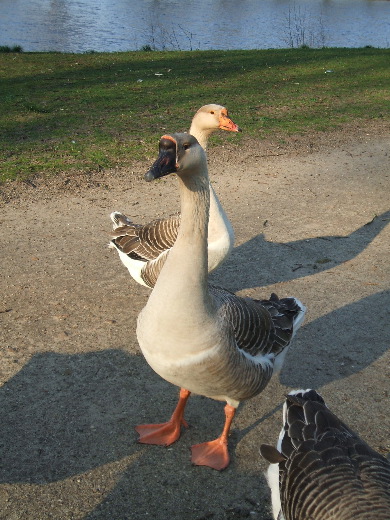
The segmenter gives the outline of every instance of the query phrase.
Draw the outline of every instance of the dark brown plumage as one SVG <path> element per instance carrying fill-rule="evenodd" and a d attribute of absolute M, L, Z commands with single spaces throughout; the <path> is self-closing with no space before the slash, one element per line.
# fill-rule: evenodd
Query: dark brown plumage
<path fill-rule="evenodd" d="M 390 462 L 374 450 L 327 408 L 322 397 L 314 390 L 299 390 L 289 394 L 286 399 L 283 416 L 284 423 L 277 448 L 263 444 L 260 450 L 262 455 L 271 465 L 268 471 L 268 478 L 272 493 L 274 519 L 290 520 L 390 520 Z"/>

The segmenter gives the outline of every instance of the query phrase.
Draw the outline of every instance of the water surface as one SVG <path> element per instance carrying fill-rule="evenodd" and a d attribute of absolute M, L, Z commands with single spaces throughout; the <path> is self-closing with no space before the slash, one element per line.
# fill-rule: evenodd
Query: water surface
<path fill-rule="evenodd" d="M 0 45 L 21 45 L 25 51 L 58 51 L 69 52 L 138 50 L 144 46 L 160 49 L 232 49 L 281 48 L 306 44 L 312 47 L 332 46 L 343 47 L 362 47 L 367 45 L 390 48 L 390 0 L 185 0 L 52 0 L 0 0 Z"/>

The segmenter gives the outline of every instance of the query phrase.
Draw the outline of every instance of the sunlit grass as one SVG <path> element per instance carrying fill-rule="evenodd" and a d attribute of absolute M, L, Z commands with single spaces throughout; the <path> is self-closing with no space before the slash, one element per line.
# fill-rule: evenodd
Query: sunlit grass
<path fill-rule="evenodd" d="M 1 180 L 72 170 L 87 171 L 128 164 L 133 161 L 153 158 L 158 137 L 166 131 L 180 131 L 188 129 L 192 113 L 203 104 L 213 102 L 226 105 L 246 135 L 261 138 L 276 133 L 280 136 L 317 130 L 330 131 L 356 119 L 369 120 L 389 117 L 389 90 L 388 67 L 390 50 L 365 48 L 361 49 L 300 49 L 243 51 L 147 52 L 73 54 L 47 53 L 0 53 L 0 72 L 2 79 L 0 150 L 1 155 L 0 170 Z M 227 133 L 214 142 L 221 142 L 233 138 Z M 241 136 L 234 136 L 236 144 Z"/>

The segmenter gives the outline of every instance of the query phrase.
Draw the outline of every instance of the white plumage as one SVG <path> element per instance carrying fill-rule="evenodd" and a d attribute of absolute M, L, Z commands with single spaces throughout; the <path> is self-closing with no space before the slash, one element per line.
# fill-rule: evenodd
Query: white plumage
<path fill-rule="evenodd" d="M 133 223 L 127 216 L 116 211 L 110 214 L 113 225 L 112 239 L 110 245 L 118 251 L 121 260 L 135 281 L 147 287 L 153 287 L 166 258 L 168 252 L 175 242 L 180 224 L 180 214 L 173 215 L 167 218 L 159 219 L 143 225 Z M 229 220 L 211 184 L 209 184 L 210 196 L 210 220 L 208 229 L 209 245 L 208 269 L 211 273 L 223 262 L 233 248 L 234 240 L 234 232 Z M 231 120 L 225 107 L 214 104 L 202 106 L 195 114 L 190 129 L 190 134 L 195 136 L 202 147 L 206 149 L 208 140 L 211 134 L 219 129 L 235 132 L 241 131 L 239 127 Z"/>

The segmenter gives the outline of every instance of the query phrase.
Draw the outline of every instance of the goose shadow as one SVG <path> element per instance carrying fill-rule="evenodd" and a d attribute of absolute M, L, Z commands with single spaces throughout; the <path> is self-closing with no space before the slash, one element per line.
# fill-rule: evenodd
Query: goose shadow
<path fill-rule="evenodd" d="M 152 372 L 143 357 L 114 349 L 106 351 L 71 355 L 48 352 L 35 355 L 0 390 L 0 484 L 37 484 L 44 487 L 84 473 L 89 475 L 80 481 L 74 502 L 86 505 L 93 494 L 93 503 L 102 498 L 84 518 L 127 520 L 134 518 L 201 518 L 212 510 L 218 512 L 219 517 L 224 518 L 227 511 L 239 508 L 246 512 L 256 509 L 263 513 L 265 500 L 259 504 L 259 490 L 248 482 L 254 478 L 259 482 L 259 475 L 253 476 L 231 469 L 215 478 L 215 473 L 191 466 L 189 446 L 199 441 L 201 433 L 217 434 L 224 416 L 221 403 L 194 395 L 188 404 L 190 428 L 183 431 L 182 439 L 172 447 L 146 446 L 137 443 L 134 425 L 147 421 L 164 420 L 170 416 L 177 400 L 178 389 Z M 70 488 L 64 483 L 56 492 L 61 501 Z M 98 491 L 94 486 L 95 479 L 87 473 L 96 469 L 99 477 Z M 116 463 L 113 478 L 111 474 L 112 469 L 101 469 L 106 463 Z M 260 477 L 262 483 L 260 493 L 267 494 L 265 479 Z M 215 425 L 210 425 L 210 417 L 215 417 Z M 237 482 L 241 491 L 237 498 Z M 32 510 L 36 511 L 37 503 L 32 505 Z"/>
<path fill-rule="evenodd" d="M 127 465 L 116 484 L 83 520 L 114 518 L 120 520 L 132 518 L 181 518 L 208 518 L 210 510 L 216 518 L 232 518 L 237 507 L 246 512 L 258 508 L 259 494 L 269 497 L 264 479 L 257 474 L 239 472 L 234 464 L 235 449 L 239 441 L 258 425 L 280 410 L 281 404 L 277 403 L 262 412 L 248 427 L 234 431 L 231 446 L 233 465 L 219 475 L 206 468 L 192 467 L 189 461 L 189 446 L 219 433 L 223 414 L 221 403 L 195 396 L 189 401 L 187 419 L 197 427 L 184 431 L 182 441 L 167 449 L 157 446 L 144 447 L 136 443 L 135 424 L 146 421 L 163 420 L 170 416 L 177 399 L 177 389 L 153 373 L 142 356 L 125 354 L 121 349 L 83 354 L 66 355 L 49 352 L 36 355 L 0 389 L 0 445 L 1 455 L 0 482 L 46 484 L 88 471 L 138 452 L 141 456 Z M 381 356 L 389 348 L 386 344 L 390 291 L 384 291 L 336 310 L 303 327 L 295 339 L 280 377 L 282 383 L 291 387 L 311 386 L 317 388 L 362 370 Z M 237 484 L 243 497 L 238 501 Z M 358 315 L 360 328 L 354 327 Z"/>
<path fill-rule="evenodd" d="M 305 239 L 284 243 L 270 242 L 265 239 L 264 234 L 259 234 L 245 243 L 233 249 L 231 255 L 219 269 L 210 275 L 210 281 L 215 284 L 223 286 L 234 292 L 259 286 L 271 285 L 318 273 L 335 267 L 355 257 L 363 251 L 385 227 L 390 219 L 390 210 L 383 213 L 346 236 L 324 236 Z M 242 269 L 238 269 L 239 264 L 245 267 Z"/>
<path fill-rule="evenodd" d="M 110 492 L 83 520 L 145 520 L 149 519 L 192 520 L 231 520 L 239 518 L 254 518 L 270 520 L 268 489 L 265 477 L 261 472 L 236 471 L 227 469 L 217 474 L 209 468 L 189 466 L 185 469 L 181 460 L 161 458 L 161 454 L 153 460 L 149 457 L 145 458 L 142 465 L 132 464 L 125 470 L 117 484 Z"/>
<path fill-rule="evenodd" d="M 335 310 L 303 326 L 299 331 L 286 357 L 284 365 L 280 375 L 280 380 L 283 385 L 295 388 L 309 387 L 317 389 L 334 381 L 348 377 L 363 370 L 382 356 L 389 348 L 390 291 L 382 291 Z"/>
<path fill-rule="evenodd" d="M 143 409 L 147 408 L 150 392 L 156 391 L 155 384 L 161 392 L 161 384 L 150 377 L 149 368 L 141 356 L 131 355 L 115 349 L 106 351 L 75 355 L 65 355 L 51 352 L 37 354 L 13 377 L 0 390 L 0 483 L 30 483 L 39 484 L 58 481 L 130 455 L 139 449 L 134 428 Z"/>

